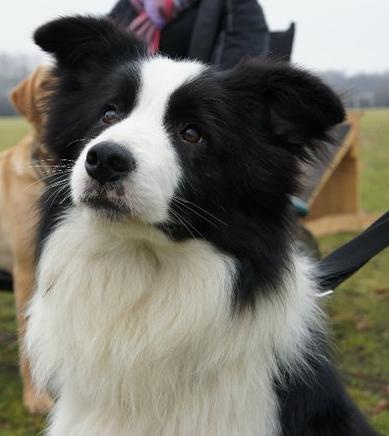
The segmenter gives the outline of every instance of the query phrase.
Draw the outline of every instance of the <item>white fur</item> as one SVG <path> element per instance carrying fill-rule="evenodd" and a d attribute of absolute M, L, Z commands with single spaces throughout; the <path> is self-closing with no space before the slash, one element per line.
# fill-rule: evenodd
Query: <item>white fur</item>
<path fill-rule="evenodd" d="M 73 201 L 78 205 L 85 191 L 90 186 L 91 180 L 85 170 L 84 164 L 87 153 L 92 146 L 103 141 L 114 142 L 127 148 L 135 158 L 136 164 L 136 170 L 129 175 L 124 183 L 124 200 L 134 216 L 146 222 L 153 223 L 166 221 L 169 217 L 168 210 L 169 204 L 180 180 L 180 167 L 174 149 L 171 144 L 169 136 L 164 126 L 164 118 L 169 99 L 174 90 L 200 73 L 205 68 L 202 64 L 195 62 L 176 62 L 167 58 L 157 57 L 145 61 L 139 66 L 141 82 L 141 87 L 136 106 L 127 118 L 107 129 L 92 141 L 86 145 L 73 170 L 71 183 Z"/>
<path fill-rule="evenodd" d="M 58 398 L 47 434 L 54 436 L 275 436 L 279 433 L 278 405 L 273 383 L 281 364 L 295 373 L 305 364 L 300 358 L 309 347 L 309 328 L 319 323 L 315 289 L 306 262 L 296 255 L 289 276 L 284 277 L 283 289 L 271 297 L 259 299 L 255 312 L 232 313 L 232 289 L 237 269 L 236 260 L 220 252 L 205 241 L 172 242 L 162 233 L 148 224 L 166 219 L 170 200 L 180 180 L 179 164 L 163 125 L 163 119 L 169 96 L 180 85 L 201 71 L 202 65 L 158 58 L 142 64 L 142 85 L 138 103 L 128 118 L 108 129 L 86 147 L 76 165 L 72 177 L 72 194 L 76 205 L 49 237 L 40 260 L 36 291 L 30 306 L 26 343 L 35 381 L 41 389 L 51 389 Z M 80 198 L 88 183 L 84 165 L 85 153 L 95 143 L 108 140 L 117 142 L 129 148 L 137 159 L 137 168 L 126 184 L 126 198 L 137 219 L 114 223 L 100 222 L 85 208 L 79 207 Z"/>
<path fill-rule="evenodd" d="M 206 242 L 194 241 L 174 244 L 156 231 L 141 225 L 118 223 L 109 225 L 93 223 L 86 212 L 75 208 L 48 240 L 39 269 L 37 291 L 31 303 L 27 336 L 27 349 L 33 363 L 34 378 L 41 389 L 51 388 L 59 398 L 52 417 L 49 436 L 100 436 L 149 435 L 222 436 L 277 435 L 277 404 L 272 382 L 277 373 L 277 360 L 294 367 L 309 341 L 308 328 L 318 318 L 314 291 L 305 263 L 296 256 L 293 275 L 285 282 L 285 296 L 261 301 L 255 314 L 231 315 L 231 286 L 235 272 L 235 263 L 233 259 L 218 252 Z"/>

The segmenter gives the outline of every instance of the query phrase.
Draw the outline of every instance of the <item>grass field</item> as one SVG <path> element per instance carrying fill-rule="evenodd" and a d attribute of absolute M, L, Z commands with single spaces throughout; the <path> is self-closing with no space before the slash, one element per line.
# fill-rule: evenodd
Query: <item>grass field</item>
<path fill-rule="evenodd" d="M 332 297 L 328 298 L 327 307 L 330 315 L 337 360 L 341 371 L 351 394 L 367 415 L 372 423 L 382 435 L 389 436 L 389 250 L 386 250 L 338 289 Z M 21 403 L 21 384 L 18 376 L 15 326 L 12 294 L 0 293 L 0 436 L 28 436 L 36 435 L 42 427 L 42 418 L 31 417 L 23 411 Z M 365 210 L 377 213 L 389 209 L 389 110 L 369 110 L 364 116 L 362 125 L 363 135 L 362 155 L 363 159 L 362 186 L 362 203 Z M 0 119 L 0 148 L 5 148 L 15 143 L 28 129 L 26 123 L 18 119 Z M 321 249 L 325 255 L 354 235 L 341 234 L 335 236 L 325 237 L 320 240 Z"/>
<path fill-rule="evenodd" d="M 16 144 L 18 140 L 22 138 L 30 129 L 29 124 L 24 119 L 17 117 L 0 117 L 0 151 L 4 150 Z"/>

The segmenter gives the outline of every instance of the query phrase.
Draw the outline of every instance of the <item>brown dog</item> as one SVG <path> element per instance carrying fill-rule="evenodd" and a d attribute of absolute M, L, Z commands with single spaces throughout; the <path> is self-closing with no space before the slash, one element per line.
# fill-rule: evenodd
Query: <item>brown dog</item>
<path fill-rule="evenodd" d="M 10 98 L 16 109 L 33 125 L 33 131 L 25 137 L 15 146 L 0 155 L 0 207 L 2 211 L 0 221 L 0 268 L 12 273 L 16 305 L 17 322 L 18 326 L 20 344 L 23 340 L 25 325 L 24 308 L 30 297 L 34 285 L 35 269 L 35 230 L 37 219 L 35 207 L 43 186 L 42 182 L 45 172 L 44 160 L 47 156 L 45 149 L 40 143 L 44 118 L 44 101 L 49 92 L 50 70 L 45 67 L 38 67 L 33 73 L 19 84 L 12 92 Z M 29 362 L 20 354 L 20 369 L 24 385 L 23 400 L 26 407 L 31 413 L 46 413 L 50 408 L 52 403 L 47 395 L 36 392 L 31 381 Z"/>

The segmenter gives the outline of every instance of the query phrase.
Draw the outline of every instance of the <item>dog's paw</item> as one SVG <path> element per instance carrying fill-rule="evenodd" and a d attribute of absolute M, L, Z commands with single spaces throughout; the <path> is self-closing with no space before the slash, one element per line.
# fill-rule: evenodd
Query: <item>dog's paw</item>
<path fill-rule="evenodd" d="M 32 414 L 36 415 L 40 415 L 47 414 L 52 408 L 54 403 L 46 393 L 38 393 L 31 389 L 25 390 L 23 400 L 24 405 L 28 411 Z"/>

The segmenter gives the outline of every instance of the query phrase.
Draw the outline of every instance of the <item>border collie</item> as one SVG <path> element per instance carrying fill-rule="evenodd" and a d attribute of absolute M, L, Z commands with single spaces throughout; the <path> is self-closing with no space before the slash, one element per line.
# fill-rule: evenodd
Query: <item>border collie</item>
<path fill-rule="evenodd" d="M 37 291 L 30 304 L 26 349 L 32 361 L 36 385 L 53 393 L 56 400 L 47 434 L 51 436 L 300 436 L 307 435 L 365 436 L 374 434 L 346 394 L 327 358 L 325 324 L 320 310 L 314 270 L 295 250 L 293 217 L 289 196 L 297 191 L 300 164 L 314 152 L 331 127 L 344 120 L 344 110 L 338 98 L 319 79 L 291 66 L 247 60 L 231 71 L 219 72 L 196 61 L 178 61 L 160 56 L 148 58 L 132 37 L 105 19 L 72 16 L 51 22 L 36 30 L 35 41 L 43 49 L 55 56 L 57 83 L 50 105 L 46 142 L 61 169 L 49 183 L 43 201 L 43 217 Z"/>

